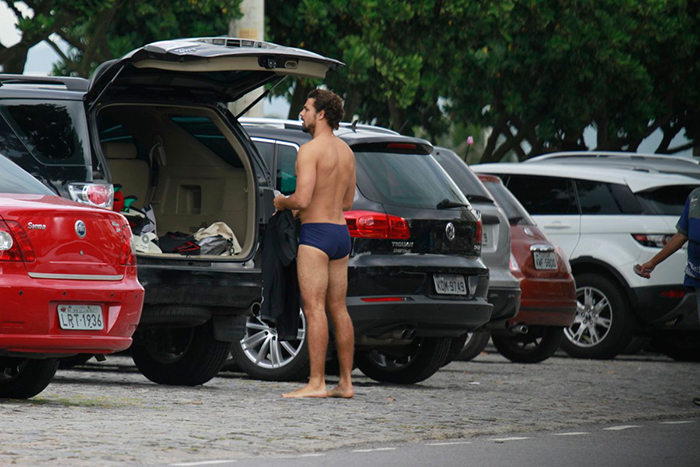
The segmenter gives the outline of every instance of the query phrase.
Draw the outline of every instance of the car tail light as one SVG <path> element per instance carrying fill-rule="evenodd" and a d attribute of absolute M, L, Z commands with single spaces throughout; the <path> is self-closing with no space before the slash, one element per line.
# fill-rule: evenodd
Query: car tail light
<path fill-rule="evenodd" d="M 360 299 L 362 300 L 360 301 L 367 302 L 397 302 L 404 301 L 406 300 L 402 297 L 365 297 Z"/>
<path fill-rule="evenodd" d="M 514 273 L 521 273 L 521 271 L 516 259 L 512 253 L 510 255 L 509 267 L 511 272 Z"/>
<path fill-rule="evenodd" d="M 0 261 L 9 261 L 32 262 L 35 260 L 35 253 L 27 234 L 18 222 L 10 221 L 4 221 L 0 220 Z"/>
<path fill-rule="evenodd" d="M 480 217 L 477 221 L 476 225 L 475 234 L 475 243 L 480 245 L 483 241 L 483 226 L 481 218 Z"/>
<path fill-rule="evenodd" d="M 114 189 L 111 184 L 97 183 L 70 183 L 68 187 L 71 198 L 74 201 L 96 207 L 108 209 L 112 209 L 114 201 Z"/>
<path fill-rule="evenodd" d="M 405 240 L 410 238 L 410 229 L 407 220 L 403 218 L 378 212 L 366 211 L 348 211 L 344 213 L 348 228 L 351 237 L 357 238 L 390 239 Z"/>
<path fill-rule="evenodd" d="M 633 238 L 639 243 L 644 246 L 649 247 L 662 248 L 669 242 L 673 235 L 665 234 L 632 234 Z"/>
<path fill-rule="evenodd" d="M 679 299 L 683 298 L 686 294 L 686 292 L 682 290 L 666 290 L 668 291 L 663 291 L 660 293 L 661 297 L 666 298 Z"/>
<path fill-rule="evenodd" d="M 132 241 L 132 237 L 131 230 L 128 224 L 124 224 L 121 229 L 122 233 L 122 242 L 120 254 L 120 264 L 128 266 L 136 264 L 135 250 L 135 246 Z"/>

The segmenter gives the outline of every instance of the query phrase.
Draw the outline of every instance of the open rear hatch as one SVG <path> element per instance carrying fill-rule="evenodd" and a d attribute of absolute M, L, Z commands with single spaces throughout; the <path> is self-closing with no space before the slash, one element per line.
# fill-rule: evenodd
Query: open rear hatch
<path fill-rule="evenodd" d="M 203 101 L 232 102 L 253 90 L 280 77 L 289 76 L 323 79 L 329 69 L 337 69 L 343 63 L 305 50 L 276 45 L 272 43 L 224 37 L 181 39 L 156 42 L 134 50 L 121 58 L 103 63 L 96 71 L 90 81 L 85 100 L 91 107 L 104 96 L 116 93 L 129 95 L 194 96 Z"/>

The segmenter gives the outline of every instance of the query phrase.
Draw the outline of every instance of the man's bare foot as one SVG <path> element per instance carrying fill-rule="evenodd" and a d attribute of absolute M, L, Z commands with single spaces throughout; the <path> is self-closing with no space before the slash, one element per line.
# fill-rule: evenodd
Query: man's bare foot
<path fill-rule="evenodd" d="M 328 393 L 326 389 L 325 385 L 319 387 L 307 385 L 290 393 L 282 394 L 282 398 L 324 398 L 328 397 Z"/>
<path fill-rule="evenodd" d="M 327 397 L 338 398 L 352 398 L 354 395 L 354 389 L 351 385 L 348 387 L 344 387 L 338 386 L 328 391 L 327 392 Z"/>

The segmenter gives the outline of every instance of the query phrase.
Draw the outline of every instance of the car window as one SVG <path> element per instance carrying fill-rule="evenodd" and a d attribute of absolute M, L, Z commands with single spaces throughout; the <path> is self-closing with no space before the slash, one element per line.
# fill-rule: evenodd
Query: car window
<path fill-rule="evenodd" d="M 433 156 L 453 180 L 460 190 L 466 195 L 468 199 L 476 201 L 476 200 L 483 201 L 491 200 L 491 195 L 478 178 L 469 168 L 454 152 L 442 149 L 437 149 L 433 151 Z"/>
<path fill-rule="evenodd" d="M 537 225 L 526 210 L 522 205 L 515 197 L 503 184 L 494 182 L 485 182 L 484 185 L 495 199 L 497 204 L 505 213 L 511 225 Z"/>
<path fill-rule="evenodd" d="M 655 189 L 637 193 L 637 198 L 642 205 L 645 213 L 660 215 L 676 216 L 680 216 L 683 211 L 686 199 L 690 192 L 698 186 L 692 185 L 679 185 L 675 186 L 670 186 L 660 187 Z"/>
<path fill-rule="evenodd" d="M 296 191 L 296 176 L 295 165 L 297 156 L 298 148 L 294 145 L 278 142 L 277 147 L 277 185 L 279 190 L 286 195 L 290 195 Z"/>
<path fill-rule="evenodd" d="M 419 208 L 435 208 L 439 202 L 445 199 L 463 204 L 468 202 L 460 190 L 430 154 L 398 153 L 379 151 L 355 151 L 358 175 L 357 183 L 362 194 L 372 201 L 394 205 Z"/>
<path fill-rule="evenodd" d="M 31 154 L 38 161 L 47 165 L 85 165 L 90 151 L 88 146 L 87 129 L 81 102 L 63 101 L 44 101 L 43 103 L 3 100 L 0 110 L 0 148 L 6 151 L 6 156 L 13 158 L 21 157 L 18 151 Z"/>
<path fill-rule="evenodd" d="M 0 153 L 0 193 L 23 194 L 55 195 L 55 194 L 28 173 L 2 155 Z"/>
<path fill-rule="evenodd" d="M 180 126 L 194 137 L 201 143 L 224 160 L 233 166 L 239 168 L 243 167 L 241 160 L 232 146 L 214 123 L 213 121 L 206 117 L 181 115 L 170 117 L 172 121 Z"/>
<path fill-rule="evenodd" d="M 569 179 L 557 177 L 513 175 L 508 177 L 507 187 L 517 198 L 531 215 L 548 215 L 579 214 L 577 208 L 572 186 Z"/>
<path fill-rule="evenodd" d="M 253 139 L 253 143 L 263 158 L 268 168 L 271 170 L 273 169 L 273 161 L 274 149 L 275 147 L 273 142 L 261 141 Z"/>
<path fill-rule="evenodd" d="M 612 184 L 586 180 L 576 180 L 575 183 L 582 215 L 583 214 L 615 215 L 624 213 L 622 207 L 614 195 L 611 188 Z"/>

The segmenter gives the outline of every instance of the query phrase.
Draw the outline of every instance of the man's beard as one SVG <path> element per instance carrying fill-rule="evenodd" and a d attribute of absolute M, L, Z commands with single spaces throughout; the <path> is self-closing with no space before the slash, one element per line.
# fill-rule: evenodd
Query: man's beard
<path fill-rule="evenodd" d="M 305 122 L 303 120 L 302 123 L 302 131 L 313 135 L 313 132 L 315 128 L 315 124 L 310 125 L 312 126 L 307 126 Z"/>

